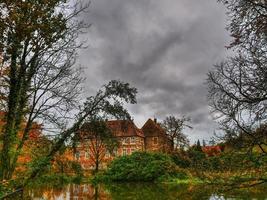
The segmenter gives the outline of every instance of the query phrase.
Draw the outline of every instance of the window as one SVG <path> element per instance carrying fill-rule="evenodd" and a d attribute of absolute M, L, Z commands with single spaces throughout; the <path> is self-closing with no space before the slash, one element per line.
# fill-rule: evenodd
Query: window
<path fill-rule="evenodd" d="M 158 144 L 158 137 L 153 137 L 153 142 L 155 145 Z"/>
<path fill-rule="evenodd" d="M 136 143 L 136 138 L 135 137 L 131 137 L 131 143 L 134 144 Z"/>
<path fill-rule="evenodd" d="M 75 155 L 76 160 L 79 160 L 80 158 L 80 152 L 76 152 Z"/>
<path fill-rule="evenodd" d="M 127 155 L 127 151 L 124 147 L 123 152 L 123 156 Z"/>
<path fill-rule="evenodd" d="M 87 161 L 90 157 L 89 151 L 86 151 L 85 154 L 85 158 Z"/>
<path fill-rule="evenodd" d="M 130 138 L 128 136 L 125 140 L 125 143 L 128 143 L 126 144 L 130 143 Z"/>
<path fill-rule="evenodd" d="M 135 152 L 137 150 L 135 148 L 131 148 L 131 153 Z"/>
<path fill-rule="evenodd" d="M 131 149 L 129 148 L 128 147 L 127 152 L 128 155 L 131 154 Z"/>
<path fill-rule="evenodd" d="M 109 151 L 106 151 L 105 157 L 108 158 L 112 157 L 111 156 Z"/>
<path fill-rule="evenodd" d="M 118 154 L 118 150 L 116 149 L 113 150 L 113 155 L 116 157 Z"/>

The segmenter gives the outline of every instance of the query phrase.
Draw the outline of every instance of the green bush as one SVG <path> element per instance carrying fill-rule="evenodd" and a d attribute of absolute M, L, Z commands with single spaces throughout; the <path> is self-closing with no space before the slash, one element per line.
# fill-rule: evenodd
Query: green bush
<path fill-rule="evenodd" d="M 136 152 L 129 156 L 123 156 L 116 159 L 111 163 L 104 175 L 109 179 L 115 181 L 153 181 L 158 179 L 163 176 L 167 176 L 169 177 L 177 175 L 177 167 L 170 157 L 167 155 L 159 153 Z"/>
<path fill-rule="evenodd" d="M 173 152 L 171 155 L 172 160 L 173 160 L 176 165 L 182 168 L 189 168 L 191 164 L 191 159 L 190 161 L 188 154 L 187 156 L 187 152 L 182 151 L 180 152 L 176 151 L 178 152 Z"/>

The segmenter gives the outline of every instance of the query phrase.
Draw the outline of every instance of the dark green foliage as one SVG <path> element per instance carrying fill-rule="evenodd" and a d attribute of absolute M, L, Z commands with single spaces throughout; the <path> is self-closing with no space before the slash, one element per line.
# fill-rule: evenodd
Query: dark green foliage
<path fill-rule="evenodd" d="M 190 167 L 191 163 L 191 161 L 189 157 L 188 156 L 187 152 L 183 151 L 178 152 L 177 150 L 177 152 L 173 152 L 171 155 L 172 160 L 174 161 L 176 165 L 182 168 L 186 168 Z"/>
<path fill-rule="evenodd" d="M 217 156 L 207 157 L 204 152 L 200 151 L 197 145 L 195 145 L 188 150 L 186 151 L 181 151 L 173 152 L 171 156 L 171 157 L 175 163 L 175 164 L 181 168 L 190 168 L 192 169 L 205 171 L 208 170 L 216 170 L 224 164 L 221 159 L 222 159 L 221 156 Z"/>
<path fill-rule="evenodd" d="M 213 162 L 215 166 L 217 164 L 217 165 L 216 169 L 215 167 L 213 169 L 217 170 L 226 171 L 232 171 L 256 169 L 266 166 L 267 162 L 267 160 L 265 156 L 259 156 L 259 154 L 255 153 L 248 154 L 245 152 L 227 152 L 229 153 L 224 153 L 217 157 L 211 157 L 207 160 L 211 163 Z"/>
<path fill-rule="evenodd" d="M 129 156 L 123 156 L 116 159 L 112 162 L 105 174 L 108 178 L 114 181 L 153 181 L 158 179 L 163 176 L 175 176 L 177 171 L 177 167 L 170 157 L 164 154 L 158 153 L 136 152 Z"/>
<path fill-rule="evenodd" d="M 202 151 L 201 145 L 199 140 L 197 140 L 197 142 L 196 146 L 193 146 L 196 151 Z"/>
<path fill-rule="evenodd" d="M 83 176 L 83 172 L 82 168 L 80 164 L 76 162 L 72 162 L 71 165 L 72 168 L 74 172 L 77 176 L 82 177 Z"/>
<path fill-rule="evenodd" d="M 175 164 L 181 168 L 189 168 L 194 170 L 206 172 L 211 171 L 223 172 L 226 171 L 233 171 L 253 169 L 261 167 L 266 166 L 267 162 L 265 156 L 261 156 L 257 153 L 253 153 L 249 154 L 246 152 L 240 152 L 234 151 L 228 152 L 224 152 L 216 156 L 208 156 L 203 152 L 198 150 L 197 145 L 192 147 L 186 151 L 181 151 L 172 153 L 171 157 Z"/>
<path fill-rule="evenodd" d="M 171 157 L 175 164 L 181 168 L 187 168 L 198 171 L 207 172 L 213 171 L 216 172 L 220 172 L 231 171 L 233 172 L 241 170 L 258 169 L 267 165 L 267 161 L 265 156 L 261 156 L 257 153 L 253 153 L 249 154 L 246 152 L 240 152 L 234 151 L 228 152 L 224 152 L 216 156 L 207 156 L 201 151 L 197 151 L 195 147 L 193 147 L 186 151 L 174 152 Z"/>
<path fill-rule="evenodd" d="M 197 145 L 192 146 L 188 151 L 187 153 L 191 163 L 190 165 L 191 167 L 199 170 L 200 169 L 205 169 L 206 167 L 206 156 L 204 152 L 202 151 L 199 140 L 197 144 Z"/>

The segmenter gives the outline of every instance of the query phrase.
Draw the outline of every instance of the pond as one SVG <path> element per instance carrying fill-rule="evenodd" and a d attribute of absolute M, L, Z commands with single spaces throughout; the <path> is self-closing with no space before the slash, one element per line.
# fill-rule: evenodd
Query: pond
<path fill-rule="evenodd" d="M 24 191 L 24 193 L 18 197 L 12 197 L 12 199 L 22 199 L 29 200 L 27 199 L 40 200 L 89 200 L 175 200 L 179 199 L 184 200 L 224 200 L 228 199 L 235 200 L 239 199 L 256 200 L 267 200 L 267 185 L 260 185 L 260 186 L 242 189 L 224 191 L 219 187 L 200 185 L 196 186 L 188 185 L 166 184 L 146 183 L 116 183 L 104 185 L 102 184 L 95 186 L 88 184 L 84 184 L 78 185 L 72 184 L 57 188 L 48 186 L 35 189 L 32 188 Z"/>

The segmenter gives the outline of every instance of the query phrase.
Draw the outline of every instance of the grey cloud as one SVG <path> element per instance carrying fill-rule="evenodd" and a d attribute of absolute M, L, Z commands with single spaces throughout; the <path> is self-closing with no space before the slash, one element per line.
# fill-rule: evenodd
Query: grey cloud
<path fill-rule="evenodd" d="M 226 54 L 224 47 L 229 41 L 228 35 L 224 28 L 226 26 L 224 10 L 215 0 L 201 0 L 201 2 L 194 0 L 109 0 L 94 0 L 91 5 L 90 12 L 83 16 L 83 19 L 93 24 L 89 32 L 85 36 L 88 40 L 89 48 L 80 53 L 80 64 L 87 67 L 85 72 L 87 79 L 85 86 L 85 90 L 88 94 L 107 81 L 113 79 L 119 79 L 130 83 L 139 89 L 138 104 L 128 107 L 137 123 L 140 127 L 148 117 L 155 117 L 162 119 L 167 115 L 190 116 L 195 127 L 190 133 L 190 138 L 193 142 L 198 138 L 208 138 L 216 127 L 210 118 L 206 97 L 206 88 L 204 84 L 208 70 L 217 62 L 223 59 Z"/>

